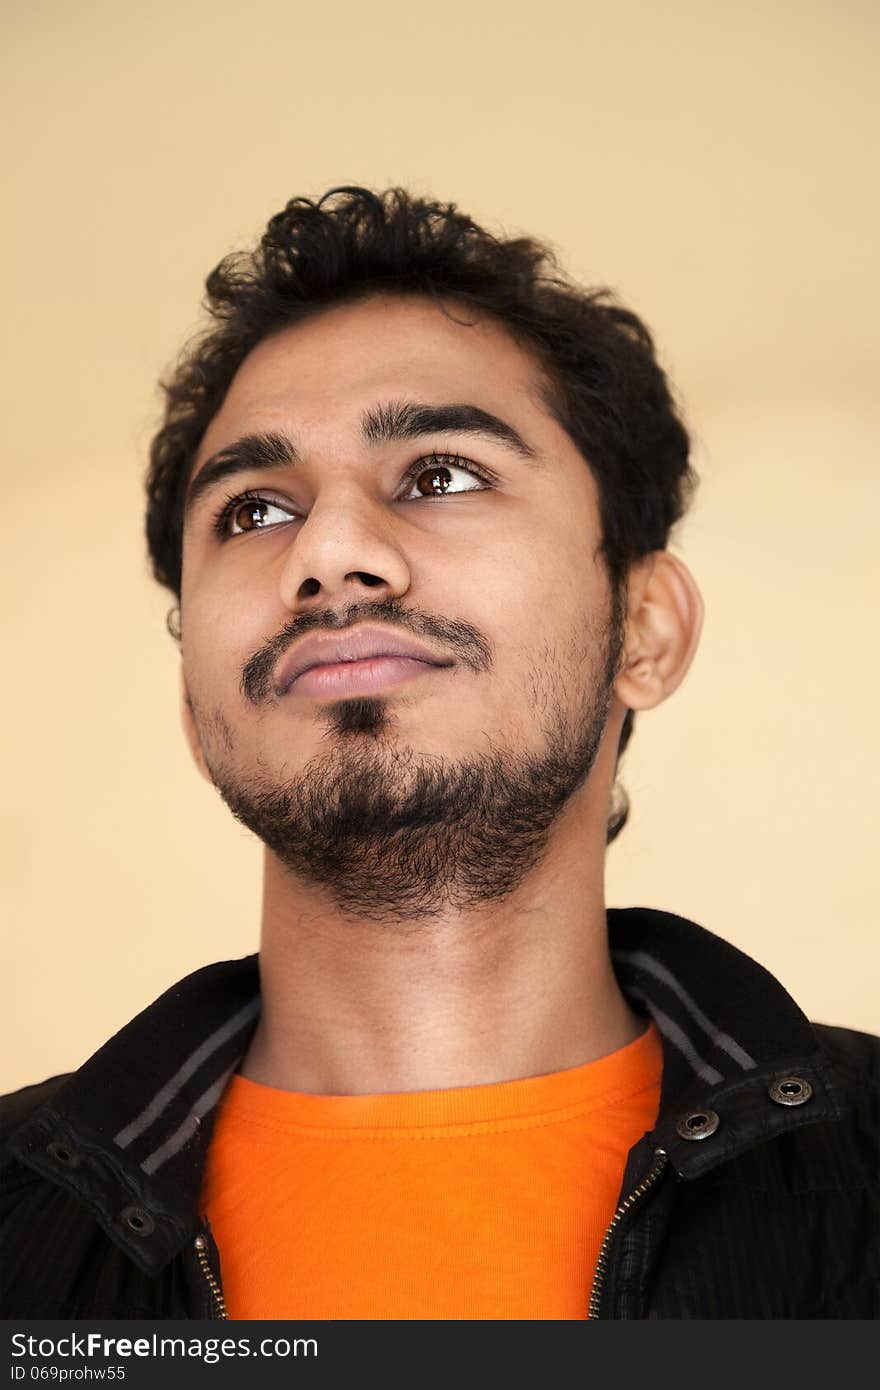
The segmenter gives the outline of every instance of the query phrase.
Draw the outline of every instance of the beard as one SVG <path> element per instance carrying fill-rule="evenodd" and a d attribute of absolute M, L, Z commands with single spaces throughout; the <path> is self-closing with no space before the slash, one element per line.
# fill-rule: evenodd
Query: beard
<path fill-rule="evenodd" d="M 231 813 L 258 837 L 294 877 L 325 891 L 339 911 L 353 918 L 384 922 L 429 920 L 449 909 L 461 911 L 498 901 L 511 894 L 545 853 L 555 821 L 592 770 L 609 714 L 624 636 L 620 600 L 615 594 L 607 623 L 564 664 L 547 662 L 530 673 L 531 708 L 540 712 L 541 742 L 538 750 L 524 752 L 490 739 L 488 749 L 477 756 L 453 759 L 417 752 L 395 738 L 396 719 L 386 697 L 351 698 L 320 706 L 332 747 L 314 756 L 298 775 L 274 779 L 261 762 L 258 773 L 244 774 L 223 757 L 207 760 L 212 779 Z M 203 722 L 194 707 L 197 723 L 213 727 L 228 755 L 235 748 L 231 732 L 219 711 Z M 584 659 L 592 677 L 583 687 Z"/>

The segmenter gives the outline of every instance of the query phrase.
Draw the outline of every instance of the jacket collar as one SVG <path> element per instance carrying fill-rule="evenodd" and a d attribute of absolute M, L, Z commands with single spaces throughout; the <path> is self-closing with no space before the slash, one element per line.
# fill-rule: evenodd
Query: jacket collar
<path fill-rule="evenodd" d="M 200 1225 L 199 1200 L 202 1173 L 219 1100 L 248 1047 L 260 1009 L 259 958 L 254 956 L 207 966 L 176 984 L 112 1038 L 15 1131 L 8 1146 L 23 1163 L 85 1202 L 108 1235 L 147 1273 L 156 1274 L 182 1247 Z M 663 1075 L 659 1116 L 648 1140 L 665 1150 L 681 1178 L 692 1179 L 761 1141 L 808 1123 L 839 1118 L 841 1110 L 833 1077 L 816 1032 L 786 991 L 765 969 L 728 943 L 680 916 L 647 909 L 610 909 L 607 914 L 612 958 L 621 987 L 634 1006 L 652 1015 L 663 1040 Z M 807 1104 L 775 1104 L 768 1092 L 775 1078 L 795 1074 L 813 1089 Z M 720 1117 L 716 1130 L 699 1143 L 682 1135 L 678 1126 L 709 1111 Z"/>

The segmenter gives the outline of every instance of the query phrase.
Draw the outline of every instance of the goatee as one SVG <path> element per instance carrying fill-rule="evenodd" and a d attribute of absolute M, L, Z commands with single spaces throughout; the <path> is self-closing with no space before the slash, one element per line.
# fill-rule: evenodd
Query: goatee
<path fill-rule="evenodd" d="M 328 703 L 322 710 L 332 748 L 315 755 L 299 774 L 280 782 L 265 774 L 247 777 L 227 765 L 211 766 L 212 779 L 233 815 L 259 837 L 285 867 L 299 879 L 327 891 L 340 913 L 378 922 L 431 920 L 449 907 L 459 911 L 496 901 L 510 894 L 543 856 L 554 822 L 592 770 L 609 713 L 623 637 L 620 609 L 615 601 L 607 627 L 591 643 L 593 684 L 576 703 L 557 673 L 533 672 L 534 708 L 541 708 L 541 749 L 523 754 L 495 741 L 477 756 L 453 759 L 416 752 L 396 739 L 394 710 L 383 696 Z"/>

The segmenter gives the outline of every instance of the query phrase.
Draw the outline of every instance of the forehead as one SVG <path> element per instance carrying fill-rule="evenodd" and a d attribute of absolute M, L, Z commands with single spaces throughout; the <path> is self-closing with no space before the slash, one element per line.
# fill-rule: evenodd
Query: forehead
<path fill-rule="evenodd" d="M 539 397 L 544 378 L 535 358 L 499 323 L 469 306 L 447 299 L 442 307 L 424 297 L 377 295 L 365 300 L 323 309 L 304 322 L 284 329 L 263 340 L 244 360 L 202 441 L 198 459 L 205 457 L 242 426 L 281 424 L 292 417 L 300 430 L 336 421 L 343 425 L 357 421 L 363 408 L 388 394 L 414 394 L 421 400 L 465 400 L 506 414 L 543 415 L 549 425 L 550 418 Z"/>

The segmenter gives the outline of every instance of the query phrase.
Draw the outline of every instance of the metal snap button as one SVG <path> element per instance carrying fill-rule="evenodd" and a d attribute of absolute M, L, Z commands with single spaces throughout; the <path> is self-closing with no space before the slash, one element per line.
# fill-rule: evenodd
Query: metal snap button
<path fill-rule="evenodd" d="M 813 1089 L 810 1083 L 804 1079 L 796 1076 L 784 1076 L 775 1079 L 768 1088 L 769 1097 L 777 1104 L 788 1106 L 796 1106 L 807 1102 L 813 1094 Z"/>
<path fill-rule="evenodd" d="M 720 1124 L 719 1115 L 713 1110 L 708 1109 L 683 1116 L 676 1125 L 676 1130 L 679 1136 L 686 1140 L 703 1140 L 715 1133 Z"/>
<path fill-rule="evenodd" d="M 135 1234 L 143 1237 L 148 1236 L 155 1230 L 155 1222 L 148 1212 L 138 1206 L 129 1206 L 122 1211 L 119 1219 Z"/>
<path fill-rule="evenodd" d="M 46 1151 L 54 1161 L 66 1167 L 73 1168 L 78 1166 L 81 1160 L 79 1155 L 70 1145 L 63 1141 L 53 1141 L 46 1145 Z"/>

